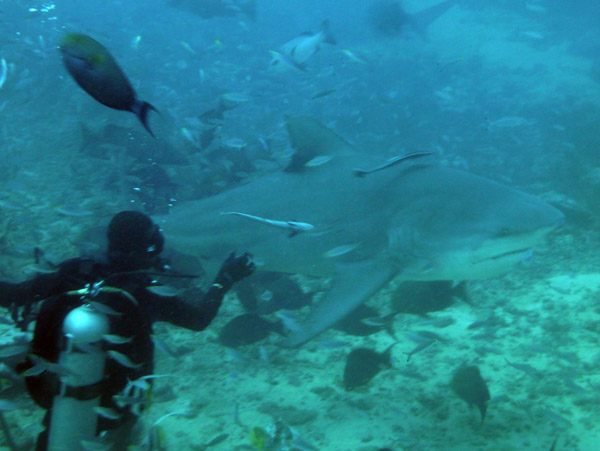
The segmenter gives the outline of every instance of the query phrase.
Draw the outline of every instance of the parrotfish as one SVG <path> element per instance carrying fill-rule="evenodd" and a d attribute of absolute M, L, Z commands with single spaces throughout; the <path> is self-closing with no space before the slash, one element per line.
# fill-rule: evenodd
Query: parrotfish
<path fill-rule="evenodd" d="M 147 122 L 149 111 L 157 109 L 149 103 L 138 99 L 130 82 L 114 58 L 104 46 L 87 35 L 79 34 L 67 34 L 60 42 L 59 47 L 64 65 L 77 84 L 97 101 L 108 107 L 119 110 L 132 112 L 139 118 L 142 124 L 150 134 L 154 136 Z"/>

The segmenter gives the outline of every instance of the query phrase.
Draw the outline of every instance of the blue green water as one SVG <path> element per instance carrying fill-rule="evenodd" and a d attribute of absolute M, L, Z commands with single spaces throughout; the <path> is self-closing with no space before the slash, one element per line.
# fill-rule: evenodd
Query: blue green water
<path fill-rule="evenodd" d="M 223 431 L 230 436 L 213 449 L 244 449 L 251 444 L 249 431 L 235 423 L 232 412 L 238 404 L 240 420 L 248 427 L 266 427 L 281 415 L 314 447 L 325 450 L 375 450 L 381 447 L 423 450 L 476 450 L 549 449 L 558 435 L 557 449 L 593 451 L 600 442 L 600 395 L 598 234 L 600 90 L 600 5 L 585 1 L 509 0 L 498 2 L 460 1 L 426 28 L 408 24 L 385 34 L 378 30 L 374 9 L 385 2 L 350 0 L 258 0 L 256 20 L 243 13 L 209 19 L 171 6 L 165 1 L 0 1 L 0 58 L 6 62 L 6 78 L 0 90 L 0 278 L 24 279 L 34 246 L 41 246 L 56 261 L 91 250 L 90 231 L 105 225 L 114 213 L 127 207 L 160 214 L 173 204 L 208 196 L 280 169 L 291 153 L 284 123 L 286 113 L 314 116 L 364 151 L 390 157 L 405 152 L 434 151 L 441 163 L 489 177 L 545 199 L 565 211 L 567 223 L 530 262 L 501 279 L 469 283 L 473 305 L 458 303 L 438 315 L 452 317 L 456 322 L 442 331 L 450 340 L 415 357 L 407 366 L 401 349 L 394 350 L 394 369 L 383 372 L 365 389 L 347 394 L 340 383 L 344 357 L 352 347 L 364 345 L 382 350 L 392 341 L 385 333 L 357 339 L 334 332 L 324 338 L 342 341 L 342 348 L 310 344 L 298 350 L 280 349 L 277 338 L 240 350 L 247 361 L 241 364 L 213 340 L 219 328 L 242 311 L 234 297 L 228 298 L 218 318 L 206 333 L 197 334 L 161 325 L 157 330 L 167 341 L 194 349 L 176 362 L 158 355 L 159 372 L 174 373 L 173 382 L 157 381 L 157 403 L 146 413 L 148 422 L 189 403 L 197 412 L 195 419 L 171 418 L 163 422 L 168 449 L 196 449 Z M 138 155 L 143 128 L 132 114 L 111 110 L 95 102 L 74 83 L 61 63 L 56 43 L 65 32 L 86 33 L 102 43 L 118 61 L 140 96 L 161 111 L 149 120 L 158 137 L 183 154 L 187 164 L 161 164 L 161 178 L 143 177 L 156 154 Z M 270 69 L 271 52 L 305 31 L 318 31 L 321 21 L 328 20 L 338 45 L 324 44 L 306 63 L 306 71 Z M 478 412 L 470 409 L 448 388 L 452 372 L 463 361 L 476 362 L 493 396 L 508 395 L 490 404 L 484 426 L 478 426 Z M 127 128 L 123 144 L 83 140 L 81 123 L 98 134 L 109 124 Z M 499 317 L 502 327 L 480 338 L 466 328 L 470 323 L 491 316 Z M 7 413 L 7 420 L 16 427 L 29 423 L 41 413 L 31 404 L 24 413 Z M 222 121 L 207 123 L 199 115 L 217 106 L 223 97 L 230 108 Z M 543 375 L 538 379 L 508 366 L 504 359 L 532 365 Z M 397 317 L 396 329 L 403 332 L 419 326 L 419 317 Z M 402 3 L 410 15 L 437 2 L 412 0 Z M 327 282 L 301 279 L 305 291 L 324 291 Z M 370 302 L 388 308 L 385 291 Z M 102 159 L 92 155 L 91 148 L 102 150 Z M 213 140 L 202 145 L 207 132 Z"/>

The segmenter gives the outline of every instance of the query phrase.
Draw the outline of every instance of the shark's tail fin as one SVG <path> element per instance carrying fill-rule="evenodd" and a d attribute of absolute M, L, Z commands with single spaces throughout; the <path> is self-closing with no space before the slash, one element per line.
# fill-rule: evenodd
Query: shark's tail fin
<path fill-rule="evenodd" d="M 329 21 L 328 20 L 324 20 L 321 25 L 320 32 L 324 35 L 323 42 L 333 45 L 337 45 L 337 42 L 335 38 L 331 32 L 330 29 Z"/>

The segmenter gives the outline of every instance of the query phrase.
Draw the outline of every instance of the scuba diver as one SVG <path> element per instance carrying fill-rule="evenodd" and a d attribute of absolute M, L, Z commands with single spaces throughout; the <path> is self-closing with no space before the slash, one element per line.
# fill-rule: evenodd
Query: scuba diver
<path fill-rule="evenodd" d="M 0 282 L 0 306 L 9 307 L 13 318 L 22 329 L 26 330 L 29 322 L 36 321 L 30 353 L 26 361 L 17 366 L 17 371 L 24 376 L 27 389 L 35 402 L 47 411 L 44 421 L 45 429 L 38 437 L 36 450 L 69 449 L 89 449 L 83 442 L 103 437 L 114 444 L 113 449 L 126 449 L 131 431 L 143 406 L 147 403 L 154 369 L 153 322 L 161 321 L 192 330 L 204 330 L 217 315 L 224 296 L 234 283 L 251 274 L 255 268 L 251 255 L 246 253 L 236 256 L 234 252 L 224 261 L 213 283 L 201 301 L 185 301 L 177 296 L 162 296 L 152 291 L 153 275 L 165 274 L 168 267 L 159 256 L 163 250 L 164 238 L 159 229 L 146 214 L 134 211 L 123 211 L 113 217 L 108 228 L 108 247 L 105 261 L 86 258 L 75 258 L 59 264 L 56 272 L 44 274 L 18 284 Z"/>

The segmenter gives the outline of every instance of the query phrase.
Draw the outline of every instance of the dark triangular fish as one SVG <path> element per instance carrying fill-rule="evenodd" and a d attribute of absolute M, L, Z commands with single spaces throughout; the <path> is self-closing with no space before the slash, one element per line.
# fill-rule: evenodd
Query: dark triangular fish
<path fill-rule="evenodd" d="M 128 79 L 113 57 L 104 46 L 87 35 L 79 34 L 66 34 L 60 42 L 59 47 L 64 65 L 77 84 L 91 96 L 99 102 L 110 108 L 134 113 L 148 132 L 154 137 L 147 121 L 149 110 L 157 110 L 149 103 L 138 99 L 135 92 Z"/>
<path fill-rule="evenodd" d="M 219 335 L 219 342 L 225 346 L 233 348 L 254 343 L 264 339 L 272 332 L 285 336 L 285 333 L 282 321 L 272 322 L 268 321 L 253 313 L 245 313 L 234 318 L 224 326 Z"/>
<path fill-rule="evenodd" d="M 451 383 L 453 391 L 462 399 L 470 405 L 475 405 L 479 408 L 481 416 L 481 424 L 484 421 L 488 403 L 490 399 L 490 392 L 484 379 L 483 379 L 477 366 L 470 366 L 463 364 L 454 372 Z"/>
<path fill-rule="evenodd" d="M 462 282 L 457 285 L 450 281 L 404 281 L 398 285 L 397 289 L 392 293 L 391 300 L 391 307 L 394 312 L 424 315 L 430 312 L 443 310 L 451 306 L 454 302 L 454 298 L 459 298 L 469 302 L 469 300 L 466 290 L 466 282 Z"/>
<path fill-rule="evenodd" d="M 395 313 L 383 316 L 380 316 L 378 311 L 375 308 L 362 304 L 333 326 L 334 329 L 342 331 L 350 335 L 357 336 L 367 336 L 385 330 L 395 339 L 395 336 L 392 325 Z M 376 322 L 368 320 L 378 318 Z"/>
<path fill-rule="evenodd" d="M 264 271 L 256 273 L 252 278 L 245 279 L 235 284 L 233 289 L 237 294 L 240 302 L 247 312 L 255 313 L 262 315 L 273 313 L 283 309 L 288 310 L 297 310 L 311 304 L 312 302 L 312 295 L 303 292 L 297 282 L 292 279 L 288 274 L 275 272 Z"/>
<path fill-rule="evenodd" d="M 347 391 L 353 390 L 355 388 L 366 384 L 378 374 L 383 369 L 391 367 L 391 351 L 396 342 L 388 347 L 385 351 L 381 353 L 365 348 L 358 348 L 351 351 L 347 357 L 343 378 L 344 386 Z"/>

